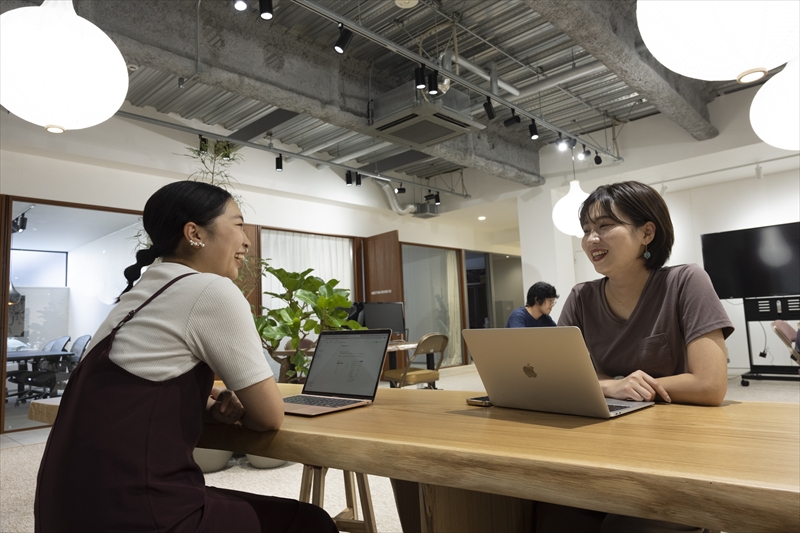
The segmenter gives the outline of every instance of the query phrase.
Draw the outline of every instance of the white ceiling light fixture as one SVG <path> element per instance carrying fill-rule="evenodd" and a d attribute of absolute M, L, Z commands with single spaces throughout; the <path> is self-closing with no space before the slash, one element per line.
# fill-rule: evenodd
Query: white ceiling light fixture
<path fill-rule="evenodd" d="M 568 235 L 574 236 L 579 238 L 583 237 L 583 231 L 579 219 L 579 210 L 582 203 L 588 198 L 589 194 L 582 190 L 578 180 L 574 179 L 570 183 L 570 187 L 567 195 L 562 198 L 555 204 L 552 214 L 552 218 L 555 225 L 558 230 Z"/>
<path fill-rule="evenodd" d="M 395 0 L 395 2 L 396 6 L 402 9 L 409 9 L 414 7 L 418 4 L 418 0 Z"/>
<path fill-rule="evenodd" d="M 693 78 L 710 81 L 738 80 L 742 83 L 749 83 L 762 78 L 767 71 L 777 67 L 798 56 L 800 52 L 800 2 L 781 0 L 697 0 L 689 1 L 657 0 L 637 0 L 637 21 L 642 38 L 648 49 L 659 62 L 676 73 Z"/>
<path fill-rule="evenodd" d="M 128 69 L 120 52 L 111 39 L 98 27 L 76 14 L 71 0 L 45 0 L 41 6 L 17 8 L 0 15 L 0 104 L 12 113 L 29 122 L 41 126 L 54 133 L 86 128 L 102 123 L 113 115 L 123 103 L 128 89 Z"/>
<path fill-rule="evenodd" d="M 770 145 L 782 149 L 795 151 L 800 150 L 800 58 L 796 58 L 787 64 L 783 71 L 775 75 L 758 90 L 751 104 L 750 113 L 751 126 L 760 139 Z"/>

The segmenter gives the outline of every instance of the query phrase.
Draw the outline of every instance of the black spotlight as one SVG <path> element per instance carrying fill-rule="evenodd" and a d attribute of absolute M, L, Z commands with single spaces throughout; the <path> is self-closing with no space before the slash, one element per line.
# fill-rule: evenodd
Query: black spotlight
<path fill-rule="evenodd" d="M 26 229 L 27 225 L 27 219 L 24 213 L 12 220 L 12 233 L 22 233 Z"/>
<path fill-rule="evenodd" d="M 355 186 L 360 187 L 361 187 L 362 183 L 362 178 L 360 173 L 356 172 L 355 175 Z"/>
<path fill-rule="evenodd" d="M 530 138 L 533 140 L 537 140 L 539 137 L 539 135 L 537 127 L 535 120 L 531 119 L 531 123 L 529 126 Z"/>
<path fill-rule="evenodd" d="M 441 204 L 439 193 L 437 191 L 434 196 L 434 204 L 438 206 L 439 205 Z"/>
<path fill-rule="evenodd" d="M 557 147 L 559 151 L 566 151 L 567 149 L 567 143 L 563 138 L 561 133 L 559 131 L 557 143 Z"/>
<path fill-rule="evenodd" d="M 208 152 L 208 139 L 207 139 L 201 135 L 199 135 L 199 152 L 202 154 L 207 154 Z"/>
<path fill-rule="evenodd" d="M 505 120 L 504 122 L 504 126 L 506 127 L 510 127 L 520 123 L 521 121 L 521 117 L 517 115 L 516 116 L 515 109 L 511 108 L 512 116 Z"/>
<path fill-rule="evenodd" d="M 269 20 L 273 18 L 273 4 L 272 0 L 259 0 L 259 5 L 260 17 L 265 20 Z"/>
<path fill-rule="evenodd" d="M 436 96 L 435 95 L 439 94 L 438 83 L 438 71 L 431 71 L 427 76 L 427 82 L 428 94 Z"/>
<path fill-rule="evenodd" d="M 425 195 L 424 197 L 425 201 L 427 201 L 434 200 L 436 197 L 436 195 L 432 193 L 431 192 L 429 188 L 429 194 Z"/>
<path fill-rule="evenodd" d="M 589 157 L 591 156 L 591 151 L 587 150 L 585 145 L 586 144 L 582 145 L 583 149 L 584 150 L 577 155 L 578 160 L 584 160 Z"/>
<path fill-rule="evenodd" d="M 398 194 L 404 194 L 406 191 L 405 187 L 404 187 L 401 182 L 398 187 L 395 188 L 395 193 Z"/>
<path fill-rule="evenodd" d="M 276 158 L 275 167 L 276 165 L 276 171 L 278 172 L 282 172 L 283 170 L 283 163 L 282 154 L 279 154 Z"/>
<path fill-rule="evenodd" d="M 486 96 L 486 101 L 483 105 L 483 107 L 489 120 L 491 120 L 495 118 L 495 113 L 490 97 Z"/>
<path fill-rule="evenodd" d="M 353 184 L 352 173 L 349 169 L 347 172 L 346 170 L 346 186 L 352 186 Z"/>
<path fill-rule="evenodd" d="M 598 153 L 596 150 L 594 160 L 595 164 L 599 165 L 603 162 L 602 161 L 601 155 L 600 157 Z"/>
<path fill-rule="evenodd" d="M 339 54 L 343 54 L 350 43 L 353 37 L 353 33 L 347 29 L 340 22 L 339 27 L 340 34 L 338 39 L 334 46 L 334 50 Z"/>
<path fill-rule="evenodd" d="M 420 65 L 419 67 L 415 68 L 415 87 L 420 90 L 426 88 L 426 84 L 425 69 L 424 65 Z"/>
<path fill-rule="evenodd" d="M 572 138 L 568 138 L 566 141 L 567 148 L 571 150 L 576 146 L 577 142 L 577 140 Z"/>

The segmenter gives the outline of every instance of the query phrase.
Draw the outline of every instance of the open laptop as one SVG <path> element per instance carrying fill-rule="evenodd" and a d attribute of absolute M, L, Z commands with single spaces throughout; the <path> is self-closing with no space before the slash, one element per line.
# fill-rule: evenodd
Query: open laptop
<path fill-rule="evenodd" d="M 613 418 L 652 405 L 654 402 L 636 402 L 604 398 L 590 357 L 579 328 L 571 327 L 512 328 L 494 329 L 469 329 L 462 332 L 479 374 L 493 405 L 503 407 L 603 418 Z"/>
<path fill-rule="evenodd" d="M 389 329 L 374 329 L 376 330 L 324 331 L 320 334 L 304 387 L 301 394 L 284 398 L 284 413 L 305 416 L 314 416 L 367 405 L 374 401 L 386 354 L 388 343 L 393 331 Z"/>

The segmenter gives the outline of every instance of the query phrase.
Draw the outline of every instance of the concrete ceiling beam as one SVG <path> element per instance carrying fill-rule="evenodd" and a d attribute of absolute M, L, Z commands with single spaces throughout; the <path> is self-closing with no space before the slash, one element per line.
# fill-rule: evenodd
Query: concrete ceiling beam
<path fill-rule="evenodd" d="M 659 111 L 700 141 L 718 136 L 719 132 L 710 122 L 707 104 L 713 96 L 709 94 L 706 82 L 684 77 L 670 71 L 662 65 L 645 49 L 641 55 L 635 47 L 642 42 L 635 16 L 636 0 L 608 0 L 585 2 L 565 2 L 561 0 L 524 0 L 528 6 L 547 20 L 595 58 L 604 64 L 629 86 L 657 107 Z"/>

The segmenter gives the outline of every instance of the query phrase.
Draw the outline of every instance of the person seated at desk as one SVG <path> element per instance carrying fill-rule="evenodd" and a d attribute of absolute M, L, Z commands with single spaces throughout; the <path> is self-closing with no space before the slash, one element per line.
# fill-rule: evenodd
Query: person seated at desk
<path fill-rule="evenodd" d="M 244 232 L 242 212 L 226 190 L 205 183 L 181 180 L 159 189 L 146 203 L 142 221 L 152 245 L 136 253 L 136 263 L 125 270 L 126 289 L 93 338 L 100 339 L 72 372 L 40 466 L 34 506 L 36 531 L 137 531 L 336 532 L 336 526 L 323 509 L 298 501 L 206 487 L 200 467 L 191 459 L 205 422 L 240 423 L 254 431 L 276 431 L 283 423 L 283 401 L 263 352 L 247 301 L 234 283 L 250 243 Z M 230 389 L 212 388 L 216 372 Z M 160 257 L 162 262 L 140 272 Z"/>
<path fill-rule="evenodd" d="M 506 328 L 540 327 L 557 326 L 550 316 L 558 297 L 555 287 L 545 282 L 537 282 L 529 288 L 525 306 L 515 309 L 510 315 L 507 321 Z"/>
<path fill-rule="evenodd" d="M 558 326 L 576 326 L 580 328 L 595 366 L 604 395 L 610 398 L 645 401 L 661 400 L 671 402 L 716 406 L 723 401 L 727 388 L 727 354 L 724 341 L 734 330 L 706 272 L 695 264 L 664 267 L 672 249 L 674 233 L 667 205 L 653 187 L 637 182 L 624 182 L 599 187 L 584 202 L 579 213 L 584 232 L 582 248 L 602 279 L 576 285 L 568 297 L 558 321 Z M 538 502 L 537 508 L 537 532 L 560 531 L 699 531 L 703 529 L 662 522 L 602 513 Z"/>

